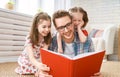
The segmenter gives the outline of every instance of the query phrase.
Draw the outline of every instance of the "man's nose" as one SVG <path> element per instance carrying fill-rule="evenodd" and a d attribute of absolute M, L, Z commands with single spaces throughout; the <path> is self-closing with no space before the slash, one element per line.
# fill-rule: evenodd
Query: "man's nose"
<path fill-rule="evenodd" d="M 64 30 L 66 33 L 68 31 L 67 27 L 65 27 Z"/>

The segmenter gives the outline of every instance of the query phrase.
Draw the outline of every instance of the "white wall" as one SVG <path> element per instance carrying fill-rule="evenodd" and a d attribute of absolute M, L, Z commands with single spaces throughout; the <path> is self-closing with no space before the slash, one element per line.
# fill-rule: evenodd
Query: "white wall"
<path fill-rule="evenodd" d="M 80 6 L 84 8 L 88 13 L 89 17 L 89 21 L 90 19 L 89 23 L 111 23 L 120 24 L 120 0 L 72 0 L 72 6 Z"/>
<path fill-rule="evenodd" d="M 63 9 L 68 10 L 70 8 L 71 4 L 71 0 L 54 0 L 54 11 L 62 9 L 63 11 Z"/>

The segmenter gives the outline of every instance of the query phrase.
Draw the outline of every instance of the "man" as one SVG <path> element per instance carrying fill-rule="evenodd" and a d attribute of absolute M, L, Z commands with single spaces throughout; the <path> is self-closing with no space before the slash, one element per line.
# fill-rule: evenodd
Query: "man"
<path fill-rule="evenodd" d="M 94 50 L 91 38 L 89 38 L 89 35 L 85 43 L 84 44 L 79 41 L 79 38 L 77 34 L 76 33 L 75 31 L 74 33 L 74 27 L 72 22 L 72 18 L 70 14 L 69 13 L 69 12 L 63 10 L 60 10 L 56 11 L 53 15 L 53 22 L 56 29 L 59 33 L 61 36 L 62 45 L 63 49 L 63 54 L 67 55 L 71 57 L 73 57 L 77 55 L 78 54 L 80 54 L 86 52 L 94 52 Z M 49 49 L 53 51 L 57 52 L 58 45 L 57 44 L 57 33 L 53 38 Z M 42 75 L 44 77 L 49 77 L 52 75 L 48 75 L 48 74 L 44 72 L 46 70 L 42 71 L 44 73 L 39 74 Z M 92 77 L 102 77 L 100 73 L 94 73 L 96 74 Z"/>
<path fill-rule="evenodd" d="M 69 12 L 63 10 L 59 10 L 53 14 L 53 22 L 56 29 L 61 36 L 62 46 L 63 50 L 63 54 L 65 54 L 71 57 L 73 57 L 77 55 L 78 54 L 80 54 L 86 52 L 94 52 L 94 49 L 92 41 L 90 37 L 88 35 L 86 42 L 84 43 L 80 42 L 78 34 L 75 32 L 74 31 L 74 26 L 72 22 L 72 18 L 70 14 L 69 13 Z M 56 38 L 57 34 L 53 37 L 52 42 L 50 46 L 50 50 L 58 52 L 57 51 L 58 45 L 56 41 L 57 41 Z"/>

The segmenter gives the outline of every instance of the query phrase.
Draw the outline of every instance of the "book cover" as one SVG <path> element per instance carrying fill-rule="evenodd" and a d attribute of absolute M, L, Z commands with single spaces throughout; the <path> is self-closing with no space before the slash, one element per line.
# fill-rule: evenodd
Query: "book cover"
<path fill-rule="evenodd" d="M 96 52 L 92 52 L 80 54 L 72 58 L 69 57 L 63 54 L 62 54 L 48 50 L 40 48 L 42 49 L 40 49 L 41 59 L 44 64 L 45 64 L 50 67 L 50 72 L 48 73 L 54 76 L 52 77 L 88 77 L 92 76 L 95 72 L 96 73 L 100 71 L 100 69 L 102 63 L 103 57 L 105 53 L 105 51 Z"/>

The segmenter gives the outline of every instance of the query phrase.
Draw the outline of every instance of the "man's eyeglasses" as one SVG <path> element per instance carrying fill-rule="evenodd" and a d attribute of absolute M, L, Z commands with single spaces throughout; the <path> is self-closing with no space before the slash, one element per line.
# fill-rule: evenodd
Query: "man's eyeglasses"
<path fill-rule="evenodd" d="M 64 31 L 66 27 L 68 30 L 71 26 L 72 22 L 67 23 L 65 26 L 58 27 L 57 30 L 60 31 Z"/>

